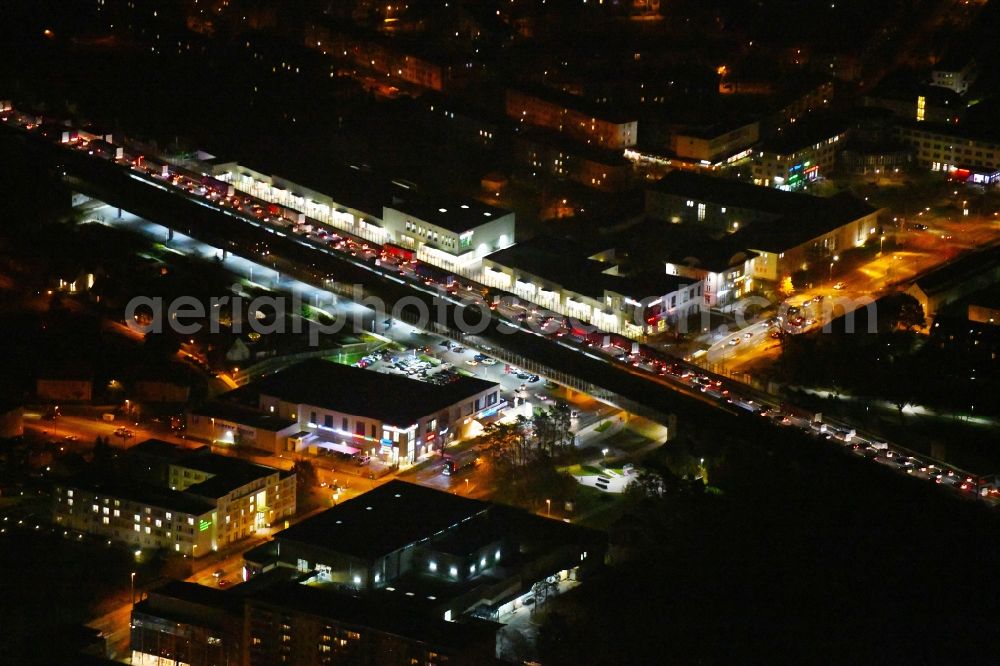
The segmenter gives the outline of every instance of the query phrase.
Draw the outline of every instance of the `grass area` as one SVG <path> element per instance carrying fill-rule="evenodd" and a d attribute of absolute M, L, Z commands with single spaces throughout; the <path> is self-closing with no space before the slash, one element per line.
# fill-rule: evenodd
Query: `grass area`
<path fill-rule="evenodd" d="M 612 427 L 611 421 L 605 420 L 595 427 L 595 432 L 602 433 Z"/>
<path fill-rule="evenodd" d="M 362 358 L 367 355 L 365 352 L 354 352 L 350 353 L 341 353 L 325 357 L 329 360 L 346 365 L 352 365 L 358 362 Z"/>
<path fill-rule="evenodd" d="M 430 363 L 432 366 L 436 367 L 442 363 L 443 361 L 440 359 L 429 356 L 425 354 L 421 354 L 417 357 L 422 361 Z"/>
<path fill-rule="evenodd" d="M 559 471 L 567 473 L 575 477 L 583 476 L 600 475 L 605 471 L 598 466 L 586 464 L 575 464 L 563 468 L 559 468 Z"/>
<path fill-rule="evenodd" d="M 627 429 L 624 429 L 609 436 L 600 442 L 602 447 L 611 447 L 619 449 L 625 452 L 632 452 L 645 446 L 652 441 L 640 434 Z"/>
<path fill-rule="evenodd" d="M 595 488 L 581 486 L 575 498 L 574 512 L 569 516 L 572 522 L 577 524 L 595 529 L 606 530 L 624 513 L 625 503 L 620 495 L 606 493 Z"/>

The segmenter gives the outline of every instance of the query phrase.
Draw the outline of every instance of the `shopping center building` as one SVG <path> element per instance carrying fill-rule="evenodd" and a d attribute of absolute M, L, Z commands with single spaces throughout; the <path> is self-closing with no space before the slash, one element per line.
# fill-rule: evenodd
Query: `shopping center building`
<path fill-rule="evenodd" d="M 388 464 L 411 464 L 462 436 L 463 430 L 478 420 L 496 415 L 505 404 L 496 383 L 465 376 L 444 384 L 436 384 L 317 359 L 303 362 L 263 378 L 189 412 L 187 418 L 188 435 L 203 440 L 233 443 L 231 424 L 211 415 L 227 410 L 229 414 L 245 413 L 244 422 L 235 424 L 238 430 L 255 430 L 254 422 L 265 416 L 282 419 L 287 425 L 272 441 L 255 433 L 242 442 L 272 442 L 275 455 L 289 450 L 315 455 L 324 451 L 351 454 L 363 453 L 376 456 Z"/>

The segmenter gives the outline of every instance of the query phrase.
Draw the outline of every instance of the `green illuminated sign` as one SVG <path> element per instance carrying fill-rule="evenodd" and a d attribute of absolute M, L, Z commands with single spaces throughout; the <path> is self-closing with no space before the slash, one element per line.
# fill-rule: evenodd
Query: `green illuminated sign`
<path fill-rule="evenodd" d="M 200 521 L 199 529 L 200 531 L 204 531 L 208 530 L 211 526 L 211 521 L 203 520 Z"/>

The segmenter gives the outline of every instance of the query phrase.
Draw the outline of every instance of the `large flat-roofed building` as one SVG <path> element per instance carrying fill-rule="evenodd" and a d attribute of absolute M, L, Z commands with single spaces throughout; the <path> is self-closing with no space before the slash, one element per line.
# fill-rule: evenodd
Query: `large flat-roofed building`
<path fill-rule="evenodd" d="M 754 153 L 752 171 L 754 184 L 792 191 L 799 190 L 808 184 L 825 177 L 834 169 L 839 151 L 847 134 L 847 123 L 828 122 L 789 127 L 780 135 L 765 141 Z"/>
<path fill-rule="evenodd" d="M 213 400 L 188 410 L 186 414 L 186 431 L 188 436 L 196 439 L 226 445 L 249 447 L 269 451 L 282 450 L 287 438 L 300 430 L 297 419 L 289 414 L 262 412 L 254 406 L 249 406 L 226 400 Z"/>
<path fill-rule="evenodd" d="M 674 154 L 681 158 L 696 161 L 707 166 L 724 163 L 731 158 L 747 152 L 759 139 L 760 128 L 758 121 L 718 124 L 710 126 L 681 128 L 674 131 L 670 139 L 670 147 Z"/>
<path fill-rule="evenodd" d="M 213 405 L 237 405 L 254 415 L 274 415 L 296 424 L 282 438 L 275 440 L 273 452 L 294 451 L 317 454 L 321 450 L 349 453 L 363 452 L 378 456 L 388 464 L 410 464 L 458 438 L 464 428 L 475 420 L 496 414 L 505 404 L 495 383 L 471 377 L 460 377 L 455 381 L 440 385 L 321 360 L 310 360 L 292 366 L 225 395 Z M 218 441 L 217 431 L 206 425 L 199 409 L 188 414 L 189 434 L 201 433 Z"/>
<path fill-rule="evenodd" d="M 420 196 L 383 207 L 382 219 L 388 240 L 405 248 L 416 250 L 418 259 L 448 269 L 463 268 L 491 253 L 509 246 L 514 242 L 515 216 L 513 212 L 471 200 L 448 202 Z"/>
<path fill-rule="evenodd" d="M 862 99 L 863 106 L 887 109 L 898 118 L 920 122 L 951 123 L 957 124 L 963 121 L 966 113 L 966 103 L 960 95 L 952 90 L 931 85 L 922 85 L 904 82 L 890 82 L 880 86 L 865 95 Z"/>
<path fill-rule="evenodd" d="M 132 609 L 130 644 L 132 663 L 147 666 L 185 664 L 189 666 L 271 666 L 284 663 L 300 666 L 320 666 L 326 664 L 447 664 L 476 666 L 496 664 L 497 623 L 477 618 L 463 618 L 461 622 L 450 622 L 417 612 L 409 604 L 388 604 L 382 599 L 361 598 L 294 582 L 294 576 L 260 577 L 226 591 L 174 580 L 151 590 Z"/>
<path fill-rule="evenodd" d="M 535 177 L 552 177 L 571 180 L 590 188 L 603 191 L 620 191 L 628 188 L 633 171 L 631 162 L 625 159 L 622 151 L 594 147 L 573 141 L 553 131 L 532 128 L 514 135 L 513 152 L 522 173 Z"/>
<path fill-rule="evenodd" d="M 383 205 L 392 199 L 393 184 L 358 166 L 335 167 L 322 174 L 311 173 L 301 169 L 283 176 L 263 173 L 236 162 L 226 162 L 211 165 L 212 176 L 240 191 L 272 204 L 275 208 L 267 213 L 272 217 L 283 217 L 296 222 L 295 230 L 303 230 L 307 226 L 325 228 L 329 231 L 341 231 L 380 244 L 386 240 L 380 219 Z"/>
<path fill-rule="evenodd" d="M 1000 250 L 994 248 L 970 253 L 918 278 L 906 291 L 922 305 L 926 317 L 930 319 L 943 307 L 975 292 L 987 288 L 1000 282 Z"/>
<path fill-rule="evenodd" d="M 978 76 L 978 69 L 974 57 L 956 52 L 947 56 L 937 64 L 931 73 L 931 85 L 948 89 L 960 95 L 965 95 Z"/>
<path fill-rule="evenodd" d="M 904 122 L 895 127 L 895 135 L 898 140 L 914 150 L 918 164 L 933 171 L 943 171 L 958 179 L 982 185 L 1000 182 L 1000 132 L 989 135 L 981 132 L 971 131 L 960 125 L 935 123 Z"/>
<path fill-rule="evenodd" d="M 617 111 L 611 107 L 598 105 L 583 98 L 547 88 L 532 87 L 528 88 L 509 88 L 506 93 L 506 114 L 515 122 L 544 128 L 561 133 L 577 141 L 596 147 L 620 150 L 636 145 L 638 137 L 638 121 Z"/>
<path fill-rule="evenodd" d="M 91 468 L 56 487 L 54 511 L 56 523 L 66 528 L 103 536 L 143 548 L 163 548 L 185 555 L 197 557 L 240 540 L 293 515 L 296 510 L 295 477 L 292 473 L 234 458 L 213 454 L 206 448 L 187 450 L 156 439 L 138 445 L 123 456 L 121 469 Z"/>
<path fill-rule="evenodd" d="M 475 618 L 466 618 L 460 623 L 423 615 L 408 607 L 383 603 L 378 600 L 356 597 L 292 583 L 274 586 L 250 597 L 246 603 L 246 665 L 251 666 L 269 666 L 282 663 L 310 666 L 329 664 L 449 664 L 475 666 L 491 666 L 496 663 L 497 623 Z"/>
<path fill-rule="evenodd" d="M 621 252 L 629 257 L 632 262 L 647 266 L 665 266 L 666 274 L 683 278 L 692 283 L 702 283 L 702 308 L 722 308 L 753 292 L 753 263 L 759 255 L 731 242 L 732 236 L 727 234 L 721 238 L 703 227 L 687 224 L 670 224 L 660 220 L 647 218 L 621 231 Z"/>
<path fill-rule="evenodd" d="M 163 549 L 189 556 L 197 557 L 210 554 L 217 545 L 217 505 L 205 499 L 163 488 L 155 488 L 110 472 L 100 473 L 89 471 L 56 485 L 54 496 L 54 523 L 60 527 L 103 537 L 145 549 Z"/>
<path fill-rule="evenodd" d="M 392 481 L 276 534 L 274 540 L 244 554 L 247 570 L 251 577 L 277 568 L 291 568 L 310 575 L 307 583 L 382 600 L 387 604 L 404 601 L 427 615 L 453 621 L 469 615 L 503 622 L 534 590 L 568 587 L 602 565 L 607 538 L 602 533 L 538 516 L 520 509 L 462 497 L 402 481 Z"/>
<path fill-rule="evenodd" d="M 731 234 L 727 242 L 756 254 L 752 262 L 753 279 L 776 281 L 799 270 L 808 270 L 811 265 L 828 260 L 839 252 L 861 246 L 873 238 L 878 226 L 878 210 L 847 194 L 824 198 L 675 170 L 647 190 L 646 211 L 649 216 L 674 223 L 685 223 Z"/>
<path fill-rule="evenodd" d="M 160 666 L 164 664 L 186 664 L 190 666 L 234 666 L 242 663 L 244 617 L 242 596 L 218 589 L 188 582 L 175 580 L 151 590 L 133 606 L 130 625 L 130 642 L 131 664 L 143 666 Z"/>
<path fill-rule="evenodd" d="M 699 310 L 703 295 L 701 282 L 667 274 L 661 269 L 623 273 L 613 251 L 585 245 L 567 238 L 540 236 L 492 255 L 485 260 L 482 281 L 486 285 L 508 291 L 519 297 L 584 324 L 590 324 L 603 331 L 625 335 L 633 338 L 664 331 L 670 323 Z"/>
<path fill-rule="evenodd" d="M 513 244 L 515 232 L 515 216 L 513 212 L 470 199 L 452 200 L 422 192 L 412 183 L 382 179 L 364 168 L 341 167 L 321 178 L 308 174 L 297 174 L 294 180 L 276 175 L 267 175 L 234 162 L 229 162 L 212 166 L 212 176 L 238 190 L 273 204 L 276 208 L 269 215 L 293 224 L 292 230 L 305 235 L 319 229 L 330 233 L 343 232 L 378 244 L 393 243 L 416 251 L 419 260 L 448 269 L 462 268 L 490 253 Z"/>
<path fill-rule="evenodd" d="M 169 464 L 169 484 L 171 488 L 211 501 L 217 507 L 217 545 L 221 547 L 253 535 L 258 531 L 293 516 L 296 511 L 296 481 L 294 473 L 260 465 L 236 458 L 207 453 L 184 457 Z"/>

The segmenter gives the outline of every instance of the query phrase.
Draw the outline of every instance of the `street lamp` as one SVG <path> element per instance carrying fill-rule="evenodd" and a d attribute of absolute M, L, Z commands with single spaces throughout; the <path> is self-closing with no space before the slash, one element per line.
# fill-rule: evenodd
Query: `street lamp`
<path fill-rule="evenodd" d="M 136 573 L 134 570 L 130 575 L 131 599 L 131 604 L 134 609 L 135 602 L 135 579 Z"/>
<path fill-rule="evenodd" d="M 551 517 L 551 501 L 550 499 L 546 499 L 547 509 L 547 517 Z"/>
<path fill-rule="evenodd" d="M 829 272 L 829 281 L 832 281 L 832 274 L 835 263 L 839 260 L 839 255 L 834 254 L 836 255 L 833 255 L 832 260 L 830 263 Z"/>

